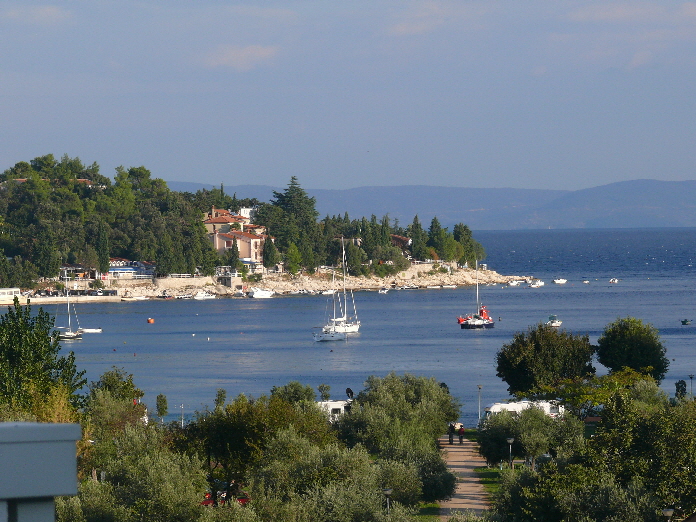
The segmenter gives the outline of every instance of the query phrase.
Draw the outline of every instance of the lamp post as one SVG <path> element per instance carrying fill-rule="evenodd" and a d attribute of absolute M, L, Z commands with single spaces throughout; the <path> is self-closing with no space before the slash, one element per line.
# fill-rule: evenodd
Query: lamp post
<path fill-rule="evenodd" d="M 480 424 L 481 416 L 481 395 L 482 385 L 478 384 L 480 385 L 477 385 L 478 389 L 478 420 Z"/>
<path fill-rule="evenodd" d="M 510 468 L 512 469 L 513 464 L 512 461 L 512 443 L 513 445 L 515 439 L 511 437 L 506 439 L 509 446 L 509 456 Z"/>
<path fill-rule="evenodd" d="M 387 513 L 389 516 L 390 510 L 390 497 L 392 493 L 392 488 L 386 488 L 384 489 L 383 490 L 383 495 L 384 493 L 386 499 Z"/>
<path fill-rule="evenodd" d="M 669 508 L 664 508 L 662 511 L 663 515 L 667 518 L 668 522 L 670 521 L 674 513 L 674 508 L 668 507 Z"/>
<path fill-rule="evenodd" d="M 694 374 L 689 374 L 690 382 L 690 394 L 693 400 L 693 380 Z"/>

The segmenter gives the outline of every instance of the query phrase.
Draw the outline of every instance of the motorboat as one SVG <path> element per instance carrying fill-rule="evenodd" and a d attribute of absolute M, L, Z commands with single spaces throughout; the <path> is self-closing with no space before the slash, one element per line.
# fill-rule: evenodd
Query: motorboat
<path fill-rule="evenodd" d="M 215 295 L 203 290 L 199 290 L 193 297 L 193 299 L 200 300 L 212 299 L 216 299 L 218 297 Z"/>
<path fill-rule="evenodd" d="M 615 284 L 619 282 L 619 279 L 615 278 L 611 278 L 608 283 Z"/>
<path fill-rule="evenodd" d="M 270 298 L 274 295 L 274 291 L 270 290 L 261 289 L 256 287 L 252 287 L 248 293 L 249 298 Z"/>
<path fill-rule="evenodd" d="M 103 332 L 102 328 L 78 328 L 77 332 L 81 333 L 101 333 Z"/>
<path fill-rule="evenodd" d="M 590 281 L 588 280 L 583 280 L 583 284 L 590 284 Z"/>
<path fill-rule="evenodd" d="M 387 293 L 389 289 L 385 287 L 386 288 L 380 288 L 378 291 L 379 294 L 385 294 Z"/>
<path fill-rule="evenodd" d="M 567 282 L 567 280 L 562 278 L 557 278 L 559 279 L 554 279 L 553 282 L 555 284 L 566 284 Z"/>
<path fill-rule="evenodd" d="M 562 325 L 562 321 L 558 319 L 556 315 L 550 315 L 547 322 L 545 323 L 547 326 L 554 327 L 559 327 Z"/>
<path fill-rule="evenodd" d="M 687 319 L 682 319 L 681 322 L 682 325 L 689 325 L 691 324 L 691 320 Z"/>
<path fill-rule="evenodd" d="M 193 298 L 193 295 L 189 293 L 185 294 L 180 294 L 175 296 L 176 299 L 189 299 Z"/>
<path fill-rule="evenodd" d="M 540 280 L 533 280 L 529 285 L 530 288 L 539 288 L 545 285 L 544 281 Z"/>
<path fill-rule="evenodd" d="M 457 319 L 461 329 L 477 329 L 492 328 L 496 325 L 494 321 L 490 316 L 486 307 L 480 303 L 479 294 L 478 265 L 476 262 L 476 312 L 465 316 L 459 316 Z"/>

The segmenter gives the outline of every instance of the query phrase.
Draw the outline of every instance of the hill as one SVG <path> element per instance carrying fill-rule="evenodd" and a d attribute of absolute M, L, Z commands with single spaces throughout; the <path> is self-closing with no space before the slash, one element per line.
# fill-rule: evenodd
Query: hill
<path fill-rule="evenodd" d="M 351 218 L 374 215 L 380 217 L 386 214 L 406 226 L 417 213 L 426 227 L 435 214 L 443 225 L 449 227 L 461 221 L 474 230 L 499 230 L 558 228 L 631 228 L 654 227 L 696 227 L 696 180 L 672 182 L 653 180 L 631 180 L 575 191 L 532 189 L 495 189 L 419 186 L 378 186 L 339 190 L 305 189 L 309 195 L 314 196 L 321 216 L 348 213 Z M 284 188 L 257 185 L 224 186 L 226 194 L 236 193 L 238 197 L 255 197 L 262 201 L 269 201 L 274 190 L 280 191 Z M 168 182 L 170 189 L 191 191 L 214 186 L 193 183 Z"/>

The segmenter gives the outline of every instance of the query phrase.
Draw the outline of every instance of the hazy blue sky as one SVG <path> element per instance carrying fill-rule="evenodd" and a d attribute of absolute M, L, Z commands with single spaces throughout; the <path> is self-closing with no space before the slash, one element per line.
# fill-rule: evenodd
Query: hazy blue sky
<path fill-rule="evenodd" d="M 696 179 L 696 2 L 644 1 L 379 1 L 234 1 L 76 0 L 50 3 L 6 0 L 0 7 L 0 170 L 44 154 L 78 156 L 86 163 L 98 162 L 104 175 L 113 176 L 115 166 L 147 166 L 156 177 L 174 181 L 285 186 L 293 174 L 305 188 L 350 188 L 355 186 L 422 184 L 448 186 L 577 189 L 637 178 L 672 180 Z"/>

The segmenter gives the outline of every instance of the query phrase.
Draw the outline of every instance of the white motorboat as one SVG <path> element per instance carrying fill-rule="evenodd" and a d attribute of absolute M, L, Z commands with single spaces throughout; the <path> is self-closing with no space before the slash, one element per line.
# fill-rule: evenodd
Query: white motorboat
<path fill-rule="evenodd" d="M 77 332 L 82 333 L 101 333 L 103 332 L 102 328 L 78 328 Z"/>
<path fill-rule="evenodd" d="M 619 282 L 619 279 L 615 278 L 611 278 L 609 281 L 609 283 L 615 284 Z"/>
<path fill-rule="evenodd" d="M 548 326 L 555 327 L 559 327 L 562 325 L 562 321 L 558 319 L 556 315 L 550 315 L 548 320 L 545 324 Z"/>
<path fill-rule="evenodd" d="M 193 299 L 200 300 L 212 299 L 216 299 L 218 297 L 215 295 L 203 290 L 199 290 L 193 297 Z"/>
<path fill-rule="evenodd" d="M 588 280 L 583 280 L 583 284 L 590 284 L 590 281 Z"/>
<path fill-rule="evenodd" d="M 567 282 L 567 280 L 562 278 L 557 278 L 559 279 L 554 279 L 553 282 L 555 284 L 566 284 Z"/>
<path fill-rule="evenodd" d="M 545 285 L 544 281 L 540 280 L 533 280 L 529 285 L 530 288 L 539 288 Z"/>
<path fill-rule="evenodd" d="M 512 280 L 508 282 L 509 287 L 510 286 L 519 286 L 525 281 L 519 280 Z"/>
<path fill-rule="evenodd" d="M 270 298 L 274 295 L 274 291 L 261 289 L 256 287 L 252 287 L 248 293 L 249 298 Z"/>
<path fill-rule="evenodd" d="M 480 303 L 479 295 L 478 264 L 476 261 L 476 312 L 465 316 L 458 316 L 458 323 L 462 329 L 477 329 L 492 328 L 496 325 L 494 321 L 490 316 L 486 307 Z"/>
<path fill-rule="evenodd" d="M 378 291 L 379 294 L 386 294 L 389 290 L 389 289 L 385 287 L 386 288 L 380 288 Z"/>

